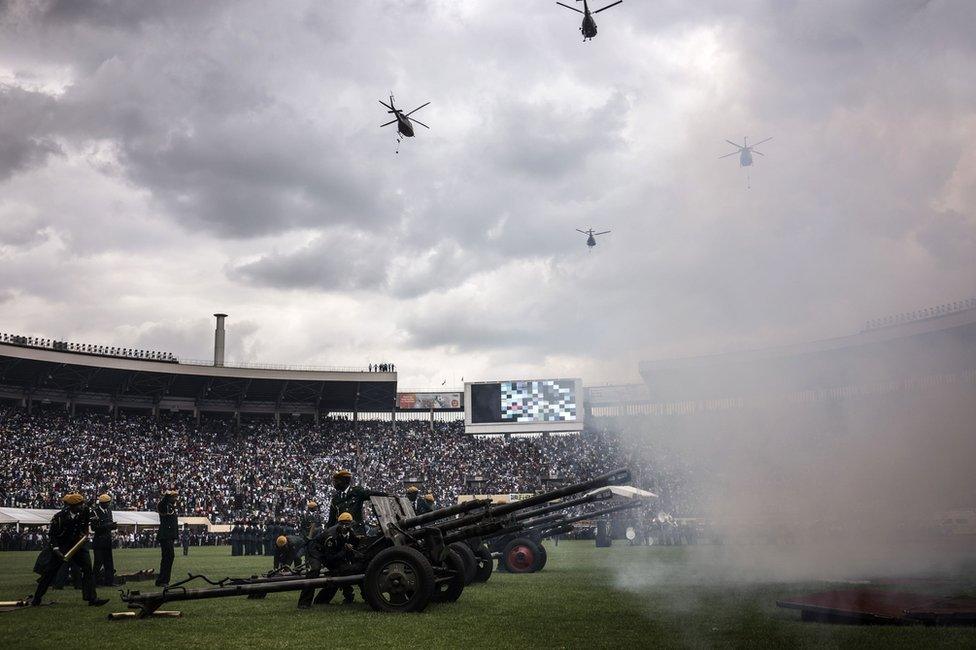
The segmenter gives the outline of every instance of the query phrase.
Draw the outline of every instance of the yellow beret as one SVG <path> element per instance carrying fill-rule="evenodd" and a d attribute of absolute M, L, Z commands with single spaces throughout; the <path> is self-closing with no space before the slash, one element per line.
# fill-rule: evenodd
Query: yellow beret
<path fill-rule="evenodd" d="M 434 500 L 434 496 L 431 494 L 426 494 L 424 498 L 425 498 L 425 500 L 429 502 L 433 502 Z"/>
<path fill-rule="evenodd" d="M 316 509 L 318 506 L 317 502 L 313 500 L 308 500 L 307 503 L 307 508 L 310 509 Z"/>
<path fill-rule="evenodd" d="M 353 516 L 347 512 L 342 512 L 338 517 L 338 522 L 353 522 Z"/>
<path fill-rule="evenodd" d="M 78 505 L 84 502 L 84 498 L 81 494 L 76 492 L 65 494 L 62 501 L 68 506 Z"/>
<path fill-rule="evenodd" d="M 167 496 L 177 496 L 178 494 L 179 493 L 175 490 L 165 490 L 163 494 Z"/>
<path fill-rule="evenodd" d="M 101 503 L 107 503 L 111 501 L 112 500 L 110 496 L 106 493 L 105 493 L 98 496 L 98 502 Z"/>
<path fill-rule="evenodd" d="M 415 486 L 411 486 L 406 489 L 407 493 L 416 493 L 420 490 Z"/>
<path fill-rule="evenodd" d="M 348 470 L 344 469 L 337 471 L 334 476 L 334 478 L 347 477 L 351 477 L 352 473 Z"/>
<path fill-rule="evenodd" d="M 287 536 L 281 535 L 276 538 L 275 543 L 278 548 L 284 547 L 288 543 Z"/>

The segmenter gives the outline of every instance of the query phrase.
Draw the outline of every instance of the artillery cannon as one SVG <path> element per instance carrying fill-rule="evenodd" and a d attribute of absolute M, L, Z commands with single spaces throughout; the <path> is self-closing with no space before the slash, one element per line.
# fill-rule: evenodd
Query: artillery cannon
<path fill-rule="evenodd" d="M 606 515 L 611 513 L 634 508 L 642 505 L 639 500 L 628 502 L 569 517 L 558 514 L 527 521 L 520 527 L 500 531 L 488 540 L 488 547 L 493 557 L 497 557 L 499 565 L 498 570 L 513 573 L 530 573 L 542 570 L 547 562 L 547 552 L 542 542 L 546 538 L 573 531 L 573 523 Z"/>
<path fill-rule="evenodd" d="M 367 536 L 359 547 L 356 559 L 341 570 L 316 577 L 300 577 L 281 575 L 210 581 L 207 587 L 187 588 L 185 581 L 155 592 L 125 591 L 121 598 L 143 618 L 152 616 L 164 603 L 237 596 L 259 598 L 267 594 L 315 588 L 331 594 L 342 585 L 358 584 L 365 600 L 374 610 L 390 612 L 420 612 L 431 602 L 452 602 L 461 596 L 470 572 L 455 543 L 511 529 L 527 517 L 540 514 L 598 498 L 567 499 L 574 495 L 626 482 L 631 478 L 628 470 L 620 469 L 595 478 L 508 504 L 493 504 L 488 499 L 471 501 L 417 516 L 409 500 L 403 497 L 375 496 L 370 498 L 373 511 L 379 522 L 379 533 Z M 552 507 L 544 505 L 557 499 L 566 499 Z M 327 602 L 328 598 L 315 598 L 316 602 Z M 529 511 L 529 515 L 517 516 L 520 511 Z"/>

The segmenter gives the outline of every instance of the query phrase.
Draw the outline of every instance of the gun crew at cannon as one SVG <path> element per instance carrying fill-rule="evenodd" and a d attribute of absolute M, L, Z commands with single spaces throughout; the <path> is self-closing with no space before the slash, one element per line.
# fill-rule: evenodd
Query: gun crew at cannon
<path fill-rule="evenodd" d="M 430 602 L 450 602 L 458 599 L 465 587 L 475 576 L 470 564 L 471 558 L 491 561 L 490 553 L 480 540 L 540 526 L 557 526 L 584 518 L 550 514 L 581 504 L 605 500 L 612 496 L 608 491 L 590 492 L 630 481 L 630 470 L 619 469 L 588 480 L 510 503 L 494 504 L 488 499 L 470 501 L 417 516 L 408 498 L 373 494 L 367 498 L 379 523 L 379 533 L 357 535 L 354 543 L 348 535 L 361 523 L 348 513 L 338 513 L 335 526 L 322 533 L 321 545 L 327 551 L 321 557 L 319 572 L 300 576 L 277 574 L 243 579 L 205 580 L 210 583 L 207 587 L 187 588 L 185 584 L 198 576 L 154 592 L 126 591 L 121 598 L 142 618 L 151 616 L 165 603 L 236 596 L 261 597 L 269 593 L 303 591 L 303 603 L 310 591 L 321 590 L 312 602 L 318 604 L 329 601 L 340 588 L 349 601 L 353 587 L 358 586 L 372 610 L 391 612 L 415 612 L 424 610 Z M 622 508 L 616 507 L 584 515 L 591 516 Z M 477 556 L 472 546 L 480 550 Z"/>

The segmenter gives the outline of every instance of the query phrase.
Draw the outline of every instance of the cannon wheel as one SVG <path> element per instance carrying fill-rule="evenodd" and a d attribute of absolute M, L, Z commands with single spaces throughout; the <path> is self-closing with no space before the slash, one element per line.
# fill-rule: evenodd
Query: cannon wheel
<path fill-rule="evenodd" d="M 545 566 L 547 562 L 547 551 L 542 542 L 540 541 L 538 544 L 539 550 L 538 563 L 537 567 L 534 571 L 541 571 Z"/>
<path fill-rule="evenodd" d="M 464 579 L 465 585 L 470 584 L 474 581 L 477 571 L 477 559 L 469 546 L 463 542 L 456 542 L 449 545 L 449 548 L 458 553 L 464 564 Z"/>
<path fill-rule="evenodd" d="M 433 602 L 454 602 L 459 598 L 463 591 L 465 586 L 465 564 L 460 554 L 451 547 L 447 552 L 445 559 L 446 568 L 452 571 L 453 575 L 449 580 L 442 582 L 436 584 L 432 598 Z"/>
<path fill-rule="evenodd" d="M 364 596 L 371 608 L 377 611 L 392 612 L 416 612 L 423 611 L 429 603 L 435 587 L 433 568 L 426 558 L 417 550 L 409 547 L 400 546 L 383 549 L 370 561 L 365 573 Z"/>
<path fill-rule="evenodd" d="M 477 561 L 477 569 L 475 578 L 475 582 L 487 582 L 493 573 L 494 567 L 494 561 L 491 552 L 484 544 L 475 549 L 475 554 Z"/>
<path fill-rule="evenodd" d="M 511 540 L 506 546 L 503 552 L 501 560 L 505 563 L 506 570 L 512 573 L 528 573 L 536 571 L 540 555 L 539 546 L 533 540 L 524 537 Z"/>

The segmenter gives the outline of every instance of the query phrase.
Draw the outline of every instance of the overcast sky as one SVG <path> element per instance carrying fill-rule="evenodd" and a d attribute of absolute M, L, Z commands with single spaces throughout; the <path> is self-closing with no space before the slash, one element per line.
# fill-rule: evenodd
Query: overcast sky
<path fill-rule="evenodd" d="M 165 350 L 196 359 L 212 355 L 212 312 L 227 311 L 229 357 L 240 360 L 327 365 L 396 361 L 403 389 L 521 376 L 582 376 L 587 383 L 638 381 L 638 360 L 781 344 L 855 333 L 866 319 L 976 296 L 976 3 L 965 0 L 730 0 L 726 1 L 632 0 L 597 16 L 600 32 L 593 42 L 581 43 L 579 16 L 546 0 L 381 0 L 284 2 L 0 1 L 0 330 L 85 342 Z M 389 118 L 378 102 L 392 91 L 405 109 L 432 102 L 416 116 L 430 126 L 396 150 L 394 127 L 377 128 Z M 743 138 L 772 138 L 751 170 L 751 190 L 736 158 L 717 159 Z M 591 252 L 575 228 L 612 229 Z"/>

